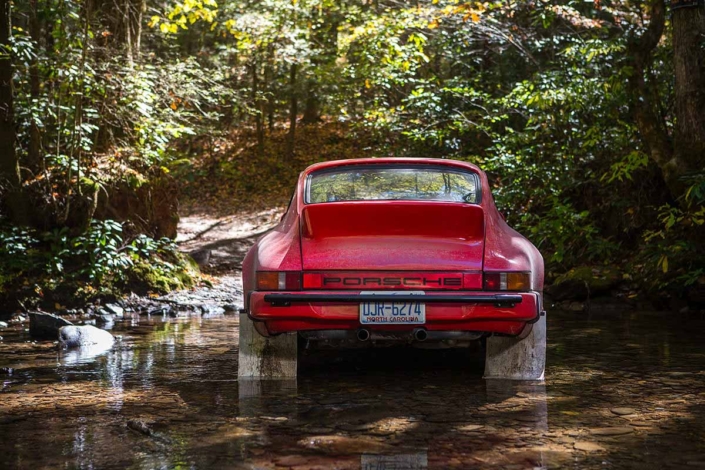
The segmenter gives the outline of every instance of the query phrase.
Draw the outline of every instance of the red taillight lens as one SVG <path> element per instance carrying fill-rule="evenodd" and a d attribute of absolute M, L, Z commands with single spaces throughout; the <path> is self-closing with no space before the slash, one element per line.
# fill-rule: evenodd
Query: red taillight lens
<path fill-rule="evenodd" d="M 314 289 L 322 287 L 323 279 L 323 275 L 320 273 L 303 273 L 303 289 Z"/>
<path fill-rule="evenodd" d="M 531 290 L 531 277 L 530 273 L 522 272 L 493 272 L 484 274 L 484 289 L 489 290 L 527 291 Z"/>
<path fill-rule="evenodd" d="M 262 271 L 257 273 L 257 290 L 263 291 L 272 290 L 301 290 L 301 272 L 284 272 Z"/>
<path fill-rule="evenodd" d="M 463 273 L 463 288 L 467 290 L 481 290 L 483 286 L 483 278 L 482 273 Z"/>

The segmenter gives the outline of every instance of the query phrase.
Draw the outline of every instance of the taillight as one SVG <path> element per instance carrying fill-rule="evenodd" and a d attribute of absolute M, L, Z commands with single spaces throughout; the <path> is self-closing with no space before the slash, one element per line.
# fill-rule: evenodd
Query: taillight
<path fill-rule="evenodd" d="M 258 291 L 285 290 L 301 290 L 301 273 L 288 271 L 287 272 L 265 271 L 260 271 L 256 273 L 257 280 L 256 287 Z"/>
<path fill-rule="evenodd" d="M 312 289 L 321 288 L 323 283 L 323 275 L 320 273 L 303 273 L 303 289 Z"/>
<path fill-rule="evenodd" d="M 530 273 L 522 272 L 484 272 L 484 290 L 491 290 L 524 291 L 529 291 L 531 288 L 531 277 Z"/>

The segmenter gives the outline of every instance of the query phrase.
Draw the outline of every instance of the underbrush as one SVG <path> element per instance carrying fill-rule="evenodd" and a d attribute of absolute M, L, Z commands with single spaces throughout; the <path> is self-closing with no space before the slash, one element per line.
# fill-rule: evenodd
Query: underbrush
<path fill-rule="evenodd" d="M 189 208 L 206 207 L 211 210 L 229 213 L 244 209 L 263 209 L 288 203 L 300 172 L 313 163 L 342 159 L 389 156 L 394 153 L 379 153 L 380 143 L 371 135 L 340 122 L 328 122 L 318 125 L 303 125 L 298 128 L 293 154 L 289 150 L 287 140 L 287 127 L 277 125 L 267 136 L 262 148 L 258 147 L 255 130 L 245 127 L 223 136 L 194 139 L 180 149 L 183 157 L 171 164 L 171 174 L 181 181 L 182 206 Z"/>
<path fill-rule="evenodd" d="M 705 260 L 700 254 L 705 216 L 702 199 L 697 189 L 692 192 L 691 209 L 684 210 L 666 201 L 663 188 L 658 183 L 660 176 L 653 168 L 633 170 L 635 176 L 608 182 L 599 171 L 588 172 L 574 191 L 569 184 L 565 191 L 553 187 L 556 183 L 536 177 L 537 168 L 506 164 L 513 159 L 495 161 L 469 155 L 450 155 L 450 157 L 475 163 L 487 171 L 499 210 L 506 215 L 510 225 L 529 238 L 541 251 L 546 262 L 546 279 L 549 284 L 562 274 L 580 266 L 615 269 L 624 275 L 621 287 L 630 297 L 640 292 L 653 299 L 668 297 L 683 298 L 705 287 Z M 392 134 L 374 133 L 361 127 L 337 122 L 298 127 L 294 154 L 288 153 L 286 126 L 275 127 L 268 135 L 263 147 L 258 149 L 255 129 L 242 128 L 227 136 L 193 140 L 180 150 L 186 158 L 173 165 L 172 174 L 185 183 L 182 187 L 182 201 L 189 208 L 232 213 L 244 209 L 259 209 L 287 203 L 300 172 L 312 163 L 349 158 L 399 156 L 445 156 L 437 148 L 421 146 Z"/>
<path fill-rule="evenodd" d="M 193 286 L 198 276 L 198 269 L 190 260 L 180 253 L 172 240 L 165 238 L 155 240 L 143 234 L 131 235 L 130 227 L 111 220 L 100 221 L 93 220 L 88 229 L 81 233 L 72 233 L 66 228 L 46 232 L 9 226 L 5 224 L 0 225 L 0 305 L 9 309 L 42 307 L 53 309 L 99 300 L 112 300 L 130 292 L 143 295 L 151 293 L 164 293 L 174 289 Z"/>

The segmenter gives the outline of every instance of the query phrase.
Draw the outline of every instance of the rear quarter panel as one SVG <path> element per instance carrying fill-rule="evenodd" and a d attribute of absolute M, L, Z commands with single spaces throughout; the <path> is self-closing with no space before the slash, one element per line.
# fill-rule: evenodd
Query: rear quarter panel
<path fill-rule="evenodd" d="M 495 204 L 486 175 L 481 171 L 481 177 L 483 188 L 483 205 L 485 209 L 485 248 L 484 271 L 531 271 L 533 291 L 543 292 L 544 284 L 544 263 L 543 258 L 538 249 L 526 238 L 508 225 L 498 211 Z"/>
<path fill-rule="evenodd" d="M 299 220 L 296 208 L 296 204 L 292 203 L 280 223 L 269 232 L 261 237 L 249 250 L 243 261 L 242 271 L 245 308 L 248 308 L 249 292 L 255 290 L 256 276 L 256 271 L 302 271 Z"/>

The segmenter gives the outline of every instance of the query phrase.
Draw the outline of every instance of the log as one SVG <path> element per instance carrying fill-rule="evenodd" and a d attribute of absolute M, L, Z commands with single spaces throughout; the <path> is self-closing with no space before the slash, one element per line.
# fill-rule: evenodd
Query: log
<path fill-rule="evenodd" d="M 240 314 L 239 331 L 239 353 L 238 378 L 280 379 L 297 378 L 297 345 L 298 339 L 296 334 L 283 334 L 273 337 L 266 338 L 262 336 L 255 330 L 253 321 L 245 314 Z"/>
<path fill-rule="evenodd" d="M 491 336 L 487 341 L 484 379 L 533 380 L 543 380 L 544 376 L 546 352 L 546 318 L 544 314 L 537 322 L 533 324 L 531 332 L 524 338 Z"/>

